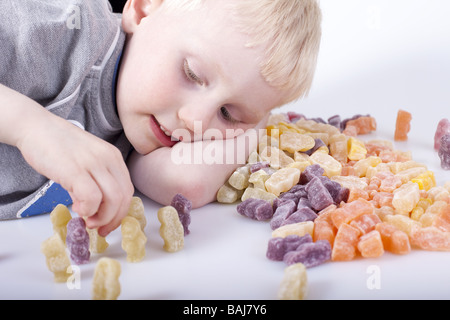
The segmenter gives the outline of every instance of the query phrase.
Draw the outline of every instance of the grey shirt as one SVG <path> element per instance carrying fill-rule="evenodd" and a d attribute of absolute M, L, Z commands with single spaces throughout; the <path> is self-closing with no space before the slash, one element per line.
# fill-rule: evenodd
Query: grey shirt
<path fill-rule="evenodd" d="M 33 99 L 49 111 L 69 121 L 118 147 L 125 159 L 131 148 L 125 136 L 116 110 L 114 93 L 116 72 L 125 41 L 125 34 L 121 28 L 120 15 L 113 14 L 107 0 L 0 0 L 0 83 Z M 18 218 L 26 216 L 49 212 L 59 203 L 70 204 L 71 200 L 67 193 L 59 186 L 33 170 L 25 161 L 17 148 L 0 143 L 0 220 Z"/>

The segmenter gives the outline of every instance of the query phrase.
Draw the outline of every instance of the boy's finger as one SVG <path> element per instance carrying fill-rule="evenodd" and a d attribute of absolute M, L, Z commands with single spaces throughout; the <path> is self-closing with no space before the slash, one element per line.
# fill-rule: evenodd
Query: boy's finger
<path fill-rule="evenodd" d="M 128 211 L 130 204 L 131 201 L 123 201 L 122 205 L 118 212 L 110 223 L 99 228 L 98 231 L 99 235 L 105 237 L 114 230 L 119 227 L 123 219 L 126 215 Z"/>
<path fill-rule="evenodd" d="M 103 194 L 103 198 L 97 213 L 96 215 L 88 219 L 88 223 L 90 227 L 99 228 L 111 224 L 118 225 L 123 217 L 126 213 L 131 202 L 132 194 L 125 190 L 120 182 L 106 169 L 102 173 L 97 175 L 96 180 Z M 115 221 L 117 216 L 119 218 L 119 222 Z"/>
<path fill-rule="evenodd" d="M 96 214 L 99 208 L 100 204 L 102 200 L 102 193 L 97 184 L 92 178 L 89 174 L 85 174 L 77 177 L 77 178 L 72 187 L 68 189 L 74 203 L 72 207 L 73 211 L 79 215 L 84 217 L 88 217 L 92 216 Z"/>

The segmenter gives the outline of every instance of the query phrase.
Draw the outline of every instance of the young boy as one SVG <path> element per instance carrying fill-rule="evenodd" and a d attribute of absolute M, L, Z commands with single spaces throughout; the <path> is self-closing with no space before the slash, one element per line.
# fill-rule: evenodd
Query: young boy
<path fill-rule="evenodd" d="M 133 183 L 142 193 L 163 204 L 167 204 L 176 193 L 183 193 L 197 207 L 215 200 L 216 191 L 239 164 L 208 164 L 204 163 L 178 164 L 172 157 L 182 149 L 222 148 L 224 153 L 237 150 L 227 142 L 245 139 L 244 129 L 263 128 L 270 110 L 307 94 L 310 87 L 316 63 L 320 39 L 320 10 L 315 0 L 128 0 L 120 17 L 112 13 L 106 0 L 89 1 L 85 0 L 2 0 L 0 4 L 0 212 L 0 219 L 10 219 L 48 212 L 58 203 L 73 204 L 72 211 L 87 218 L 88 228 L 99 228 L 99 234 L 106 235 L 117 227 L 126 213 L 134 191 Z M 222 134 L 223 139 L 210 139 L 209 130 Z"/>

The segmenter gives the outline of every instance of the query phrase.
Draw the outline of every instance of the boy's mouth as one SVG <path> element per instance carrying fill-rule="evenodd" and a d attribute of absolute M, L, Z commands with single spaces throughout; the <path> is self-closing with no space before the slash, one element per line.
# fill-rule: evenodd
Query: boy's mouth
<path fill-rule="evenodd" d="M 152 115 L 150 118 L 150 125 L 151 129 L 155 136 L 164 146 L 168 147 L 172 147 L 179 142 L 179 140 L 173 137 L 170 132 L 159 123 L 156 118 Z"/>

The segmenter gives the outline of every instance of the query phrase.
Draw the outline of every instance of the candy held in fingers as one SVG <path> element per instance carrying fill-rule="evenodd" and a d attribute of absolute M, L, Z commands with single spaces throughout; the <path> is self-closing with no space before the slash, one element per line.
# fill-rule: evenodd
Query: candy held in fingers
<path fill-rule="evenodd" d="M 121 272 L 121 268 L 120 263 L 116 260 L 106 257 L 102 257 L 97 263 L 95 268 L 93 281 L 92 284 L 92 296 L 93 300 L 116 300 L 120 294 L 121 290 L 119 279 Z"/>
<path fill-rule="evenodd" d="M 91 253 L 103 253 L 107 249 L 109 245 L 105 237 L 100 236 L 97 229 L 90 229 L 88 228 L 86 229 L 89 235 L 90 245 L 89 244 L 89 249 Z"/>
<path fill-rule="evenodd" d="M 67 234 L 66 241 L 67 247 L 70 252 L 70 257 L 73 262 L 78 265 L 88 263 L 90 258 L 90 250 L 89 252 L 90 242 L 89 235 L 86 229 L 86 224 L 83 218 L 77 217 L 70 220 L 67 225 Z"/>

